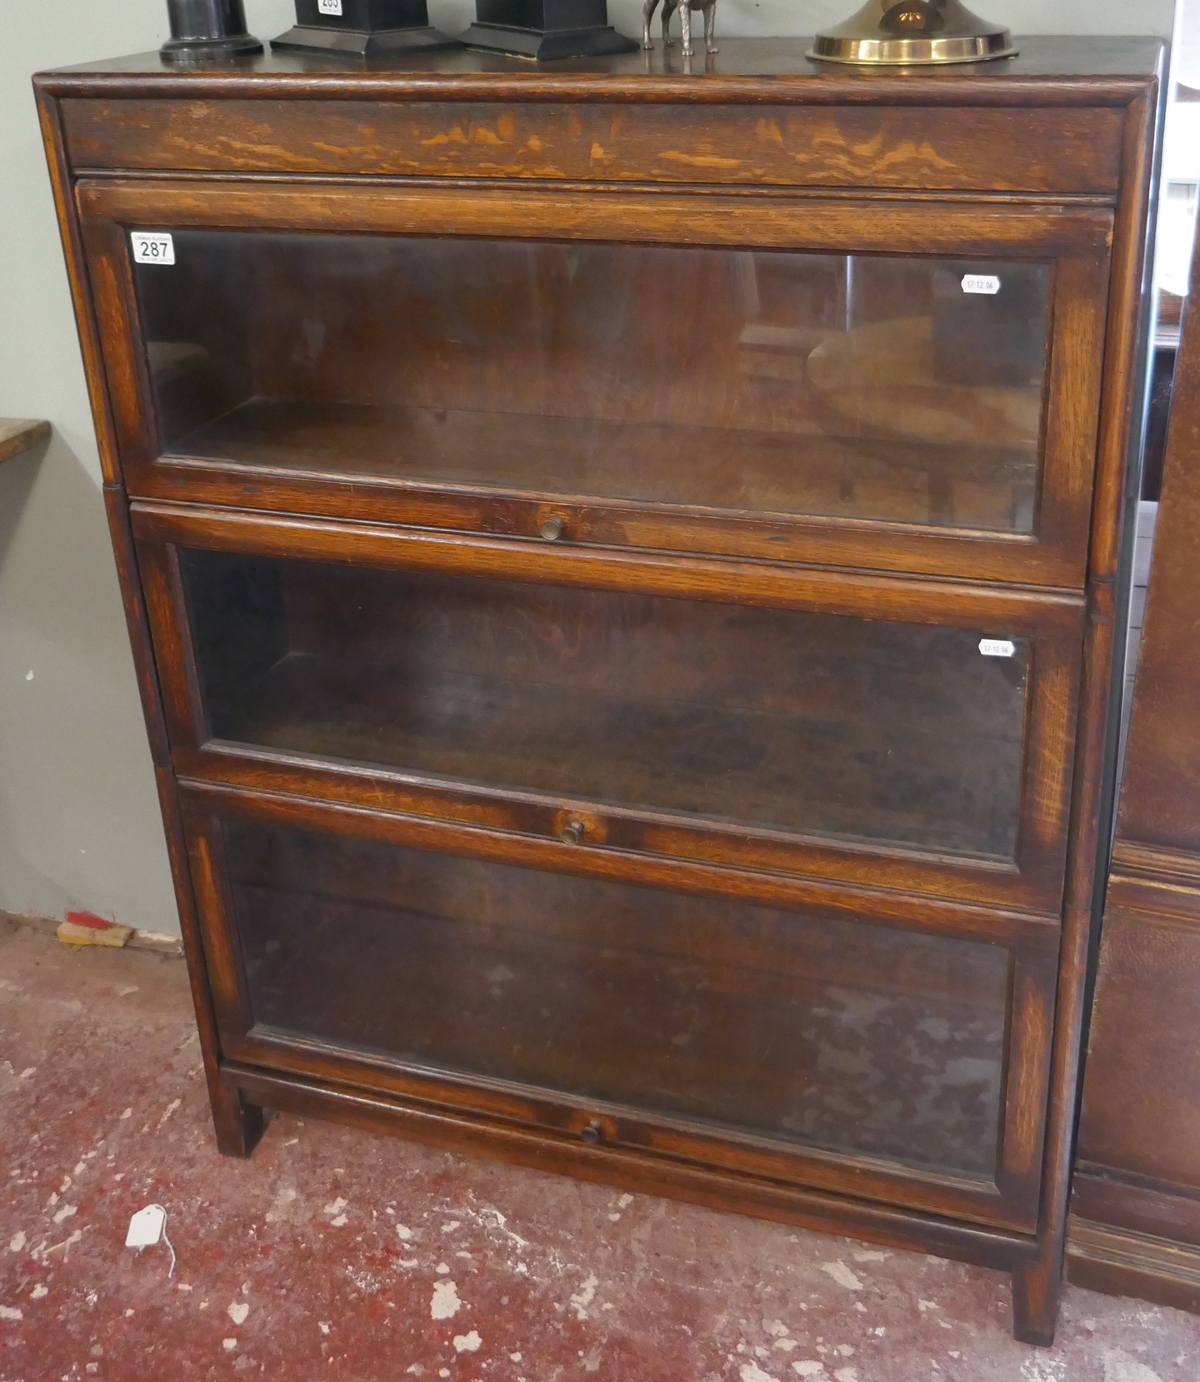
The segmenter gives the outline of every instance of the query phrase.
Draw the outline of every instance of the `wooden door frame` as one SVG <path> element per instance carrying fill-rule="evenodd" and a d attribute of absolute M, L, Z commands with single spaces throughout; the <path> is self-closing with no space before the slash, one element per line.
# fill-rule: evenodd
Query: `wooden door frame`
<path fill-rule="evenodd" d="M 249 508 L 388 521 L 518 537 L 533 536 L 551 509 L 572 542 L 992 580 L 1080 590 L 1085 586 L 1102 380 L 1113 213 L 1089 206 L 851 200 L 800 192 L 778 195 L 607 192 L 585 203 L 564 192 L 431 186 L 322 188 L 203 181 L 90 179 L 77 188 L 114 404 L 122 467 L 132 496 L 169 502 L 180 498 Z M 141 335 L 127 231 L 134 227 L 344 234 L 347 224 L 363 235 L 475 236 L 715 247 L 1000 259 L 1051 264 L 1052 274 L 1042 430 L 1042 466 L 1034 535 L 797 514 L 756 516 L 691 506 L 539 494 L 347 473 L 312 473 L 164 455 Z"/>
<path fill-rule="evenodd" d="M 884 1158 L 788 1145 L 766 1136 L 708 1127 L 703 1122 L 497 1079 L 445 1071 L 300 1034 L 256 1026 L 244 969 L 223 837 L 223 822 L 234 820 L 378 841 L 480 859 L 467 832 L 433 823 L 347 811 L 321 804 L 189 783 L 184 789 L 184 817 L 193 882 L 204 922 L 203 933 L 223 1057 L 243 1065 L 350 1087 L 381 1089 L 396 1099 L 458 1108 L 477 1116 L 576 1138 L 594 1118 L 602 1122 L 605 1143 L 649 1157 L 666 1157 L 813 1189 L 845 1193 L 1018 1232 L 1031 1232 L 1036 1223 L 1057 954 L 1053 947 L 1008 944 L 1009 998 L 995 1179 L 917 1167 Z"/>
<path fill-rule="evenodd" d="M 651 854 L 868 886 L 1057 916 L 1062 898 L 1084 608 L 1070 595 L 799 568 L 781 568 L 511 542 L 463 538 L 446 534 L 138 502 L 132 517 L 176 768 L 183 776 L 435 815 L 554 840 L 571 818 L 585 821 L 589 848 Z M 680 813 L 480 785 L 448 784 L 428 775 L 346 764 L 210 740 L 201 699 L 199 675 L 187 633 L 190 623 L 178 558 L 179 547 L 294 560 L 347 562 L 364 567 L 571 586 L 975 630 L 983 636 L 1022 636 L 1032 641 L 1024 764 L 1015 857 L 1010 861 L 941 853 L 935 850 L 690 820 Z"/>

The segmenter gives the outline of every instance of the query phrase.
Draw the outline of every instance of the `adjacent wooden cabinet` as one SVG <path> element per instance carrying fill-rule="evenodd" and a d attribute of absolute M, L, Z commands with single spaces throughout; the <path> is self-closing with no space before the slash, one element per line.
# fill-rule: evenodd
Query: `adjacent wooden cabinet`
<path fill-rule="evenodd" d="M 1200 322 L 1195 305 L 1200 294 L 1200 256 L 1196 258 L 1185 313 L 1114 852 L 1107 894 L 1084 1085 L 1067 1263 L 1071 1278 L 1084 1285 L 1200 1312 L 1200 671 L 1198 559 L 1200 555 Z"/>
<path fill-rule="evenodd" d="M 1162 48 L 1151 42 L 1030 40 L 1019 60 L 975 70 L 870 75 L 809 65 L 801 41 L 731 41 L 695 75 L 654 54 L 541 66 L 459 52 L 377 67 L 281 56 L 180 73 L 137 58 L 36 79 L 104 460 L 109 511 L 156 761 L 220 1147 L 248 1155 L 270 1108 L 309 1111 L 563 1171 L 979 1261 L 1012 1272 L 1018 1335 L 1051 1339 L 1060 1283 L 1073 1100 L 1103 792 L 1127 458 L 1136 441 L 1137 347 Z"/>

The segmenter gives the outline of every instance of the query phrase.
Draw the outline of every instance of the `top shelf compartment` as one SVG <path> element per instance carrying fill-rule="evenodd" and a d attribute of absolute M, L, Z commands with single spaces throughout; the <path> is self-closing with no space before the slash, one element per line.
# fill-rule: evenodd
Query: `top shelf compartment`
<path fill-rule="evenodd" d="M 134 266 L 161 442 L 165 455 L 301 473 L 346 473 L 440 487 L 782 515 L 798 515 L 1032 534 L 1038 498 L 1051 274 L 1045 265 L 521 241 L 261 235 L 194 231 L 173 236 L 174 264 Z"/>
<path fill-rule="evenodd" d="M 222 228 L 229 192 L 193 194 L 186 223 L 115 218 L 90 236 L 117 279 L 125 277 L 122 352 L 144 398 L 122 440 L 132 494 L 522 537 L 1079 587 L 1085 578 L 1108 260 L 1095 246 L 1096 217 L 989 211 L 962 242 L 954 234 L 962 211 L 740 202 L 724 227 L 685 232 L 683 205 L 605 196 L 597 225 L 569 225 L 542 196 L 484 233 L 491 201 L 464 193 L 361 194 L 405 233 L 337 234 L 273 226 L 279 192 L 265 192 L 252 227 Z M 156 193 L 134 196 L 153 218 Z"/>

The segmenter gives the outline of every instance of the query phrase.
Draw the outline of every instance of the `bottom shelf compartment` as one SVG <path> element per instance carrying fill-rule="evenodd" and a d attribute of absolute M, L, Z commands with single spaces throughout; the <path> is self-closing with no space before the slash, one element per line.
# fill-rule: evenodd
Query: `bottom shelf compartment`
<path fill-rule="evenodd" d="M 590 1099 L 776 1139 L 781 1143 L 863 1155 L 990 1180 L 996 1175 L 1008 1042 L 1010 953 L 1000 946 L 677 893 L 237 820 L 222 823 L 224 865 L 253 1029 L 273 1029 L 447 1073 L 517 1082 L 586 1103 Z"/>

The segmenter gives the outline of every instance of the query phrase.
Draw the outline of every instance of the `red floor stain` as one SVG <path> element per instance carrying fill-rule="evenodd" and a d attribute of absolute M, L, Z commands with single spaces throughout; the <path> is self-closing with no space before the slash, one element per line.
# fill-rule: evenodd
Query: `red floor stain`
<path fill-rule="evenodd" d="M 1200 1377 L 1200 1318 L 1069 1289 L 1056 1348 L 1038 1351 L 1011 1341 L 1006 1276 L 439 1152 L 395 1140 L 286 1117 L 274 1121 L 251 1162 L 226 1161 L 215 1152 L 182 962 L 128 950 L 69 952 L 45 935 L 0 924 L 0 1140 L 7 1186 L 0 1209 L 0 1382 L 267 1377 L 299 1382 L 405 1382 L 409 1378 L 510 1382 L 795 1382 L 1193 1382 Z M 178 1264 L 172 1279 L 167 1246 L 124 1248 L 130 1216 L 149 1203 L 162 1204 Z"/>

